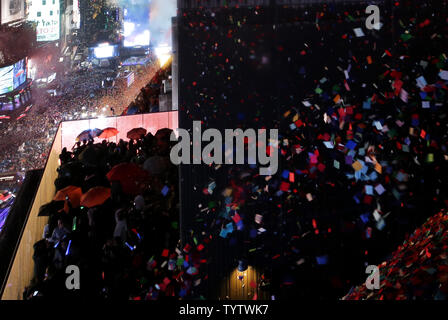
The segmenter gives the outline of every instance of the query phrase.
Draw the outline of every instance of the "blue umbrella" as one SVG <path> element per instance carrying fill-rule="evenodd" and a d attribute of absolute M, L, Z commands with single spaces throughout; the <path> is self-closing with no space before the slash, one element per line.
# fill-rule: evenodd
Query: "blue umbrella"
<path fill-rule="evenodd" d="M 98 136 L 102 133 L 102 130 L 95 128 L 96 129 L 91 129 L 85 130 L 78 135 L 76 139 L 76 142 L 81 141 L 86 141 L 90 139 L 92 139 Z"/>

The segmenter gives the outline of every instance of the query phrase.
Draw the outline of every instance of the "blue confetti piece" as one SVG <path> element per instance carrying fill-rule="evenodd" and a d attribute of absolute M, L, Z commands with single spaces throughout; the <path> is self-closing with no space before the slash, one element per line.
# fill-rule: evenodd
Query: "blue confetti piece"
<path fill-rule="evenodd" d="M 364 224 L 367 224 L 369 222 L 369 218 L 370 214 L 369 213 L 365 213 L 361 215 L 360 216 L 360 217 Z"/>
<path fill-rule="evenodd" d="M 219 237 L 226 238 L 228 233 L 226 230 L 227 229 L 221 229 L 221 231 L 219 235 L 221 236 Z"/>
<path fill-rule="evenodd" d="M 169 191 L 169 187 L 168 186 L 164 186 L 164 187 L 161 192 L 163 195 L 164 196 L 166 196 L 167 195 Z"/>
<path fill-rule="evenodd" d="M 369 99 L 368 101 L 364 101 L 363 104 L 363 109 L 368 110 L 372 109 L 371 108 L 371 102 Z"/>
<path fill-rule="evenodd" d="M 414 125 L 415 127 L 419 126 L 419 119 L 413 118 L 411 123 L 413 127 Z"/>
<path fill-rule="evenodd" d="M 373 188 L 374 187 L 370 185 L 366 185 L 365 187 L 365 191 L 367 195 L 374 195 Z"/>
<path fill-rule="evenodd" d="M 350 140 L 350 142 L 349 140 L 345 146 L 347 149 L 353 150 L 357 145 L 358 144 L 353 141 L 353 140 Z"/>
<path fill-rule="evenodd" d="M 317 264 L 322 265 L 326 265 L 328 262 L 328 257 L 327 255 L 323 255 L 321 256 L 316 256 L 316 258 Z"/>

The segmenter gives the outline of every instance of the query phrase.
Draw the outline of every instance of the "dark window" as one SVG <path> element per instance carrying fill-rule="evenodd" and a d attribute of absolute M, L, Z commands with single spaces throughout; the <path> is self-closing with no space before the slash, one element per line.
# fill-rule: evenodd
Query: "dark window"
<path fill-rule="evenodd" d="M 41 12 L 37 12 L 37 17 L 41 17 Z"/>

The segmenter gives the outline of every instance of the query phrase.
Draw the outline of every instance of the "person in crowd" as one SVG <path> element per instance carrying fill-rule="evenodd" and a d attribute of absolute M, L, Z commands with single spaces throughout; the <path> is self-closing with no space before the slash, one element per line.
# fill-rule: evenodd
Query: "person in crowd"
<path fill-rule="evenodd" d="M 120 209 L 115 212 L 115 217 L 116 225 L 113 234 L 114 238 L 119 238 L 122 242 L 126 242 L 127 238 L 127 233 L 128 231 L 126 218 L 124 209 Z"/>

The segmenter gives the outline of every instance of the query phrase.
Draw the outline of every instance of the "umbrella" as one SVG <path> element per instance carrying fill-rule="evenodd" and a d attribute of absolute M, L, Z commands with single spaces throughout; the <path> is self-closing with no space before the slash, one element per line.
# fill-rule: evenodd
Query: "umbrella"
<path fill-rule="evenodd" d="M 145 161 L 143 165 L 144 169 L 148 171 L 151 175 L 159 175 L 164 171 L 168 168 L 167 167 L 165 157 L 159 156 L 153 156 L 151 157 L 150 157 Z"/>
<path fill-rule="evenodd" d="M 135 140 L 141 139 L 142 137 L 146 135 L 147 131 L 146 129 L 142 128 L 135 128 L 131 130 L 127 133 L 127 138 Z"/>
<path fill-rule="evenodd" d="M 110 127 L 103 129 L 101 134 L 98 137 L 100 138 L 107 139 L 111 137 L 116 136 L 119 132 L 116 128 Z"/>
<path fill-rule="evenodd" d="M 57 213 L 63 206 L 63 202 L 61 201 L 52 201 L 48 203 L 41 206 L 39 210 L 38 216 L 49 216 Z"/>
<path fill-rule="evenodd" d="M 137 165 L 132 163 L 122 163 L 113 167 L 106 175 L 109 181 L 116 181 L 120 182 L 122 189 L 124 193 L 133 195 L 139 193 L 146 184 L 149 178 L 149 173 L 141 168 Z"/>
<path fill-rule="evenodd" d="M 80 206 L 80 199 L 82 195 L 82 191 L 81 188 L 74 186 L 69 186 L 65 188 L 60 190 L 56 193 L 56 194 L 53 199 L 55 201 L 65 201 L 67 196 L 70 201 L 72 207 L 76 208 Z"/>
<path fill-rule="evenodd" d="M 108 199 L 110 198 L 111 194 L 111 190 L 110 188 L 98 186 L 99 187 L 94 187 L 90 189 L 84 194 L 82 195 L 81 200 L 81 205 L 89 208 L 101 205 Z"/>
<path fill-rule="evenodd" d="M 81 141 L 86 141 L 90 139 L 92 139 L 99 136 L 102 132 L 102 130 L 95 128 L 96 129 L 91 129 L 85 130 L 78 135 L 76 139 L 76 142 Z"/>
<path fill-rule="evenodd" d="M 168 137 L 168 138 L 170 137 L 172 132 L 173 132 L 173 130 L 168 128 L 163 128 L 161 129 L 160 129 L 156 132 L 155 137 Z"/>

